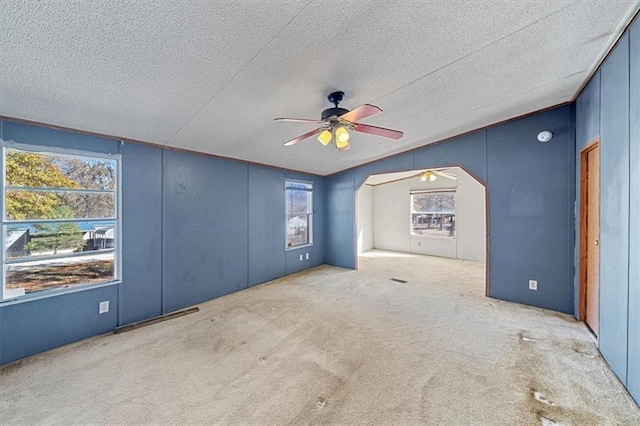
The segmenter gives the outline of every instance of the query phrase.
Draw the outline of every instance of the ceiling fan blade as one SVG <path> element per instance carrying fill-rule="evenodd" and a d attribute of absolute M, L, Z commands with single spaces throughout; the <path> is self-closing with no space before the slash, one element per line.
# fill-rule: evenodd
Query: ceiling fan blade
<path fill-rule="evenodd" d="M 274 118 L 274 121 L 296 122 L 312 123 L 316 123 L 319 124 L 323 123 L 322 121 L 311 119 L 289 118 Z"/>
<path fill-rule="evenodd" d="M 365 104 L 340 116 L 341 119 L 352 122 L 353 122 L 379 113 L 383 111 L 378 107 L 370 104 Z"/>
<path fill-rule="evenodd" d="M 352 123 L 355 131 L 359 132 L 372 134 L 378 136 L 394 139 L 399 139 L 403 136 L 403 132 L 401 131 L 385 128 L 358 123 Z"/>
<path fill-rule="evenodd" d="M 458 178 L 457 176 L 446 172 L 444 172 L 437 170 L 433 170 L 433 173 L 437 175 L 448 179 L 457 180 Z"/>
<path fill-rule="evenodd" d="M 290 146 L 294 145 L 303 140 L 315 135 L 319 133 L 325 129 L 324 127 L 320 127 L 320 128 L 315 129 L 299 136 L 289 141 L 284 144 L 286 146 Z"/>

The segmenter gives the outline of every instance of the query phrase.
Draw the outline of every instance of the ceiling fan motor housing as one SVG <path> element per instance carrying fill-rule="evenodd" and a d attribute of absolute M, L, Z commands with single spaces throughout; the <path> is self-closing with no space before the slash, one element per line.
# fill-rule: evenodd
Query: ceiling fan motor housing
<path fill-rule="evenodd" d="M 329 108 L 322 111 L 321 118 L 323 121 L 328 119 L 331 117 L 339 117 L 344 114 L 350 111 L 348 110 L 343 108 L 337 107 L 332 107 L 334 108 Z"/>

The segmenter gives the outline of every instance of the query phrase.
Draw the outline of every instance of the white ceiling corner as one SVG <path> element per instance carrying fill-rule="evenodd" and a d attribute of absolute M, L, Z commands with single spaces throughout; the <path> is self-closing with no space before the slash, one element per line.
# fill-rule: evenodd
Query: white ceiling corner
<path fill-rule="evenodd" d="M 3 0 L 0 4 L 0 115 L 19 118 L 277 166 L 325 175 L 539 109 L 570 101 L 606 50 L 638 7 L 639 0 L 534 1 L 398 2 L 327 1 L 231 2 L 179 2 L 164 0 L 77 2 Z M 380 106 L 385 112 L 362 122 L 406 131 L 398 142 L 355 133 L 351 152 L 339 152 L 312 139 L 287 148 L 281 144 L 313 128 L 305 124 L 273 122 L 274 117 L 316 118 L 327 107 L 326 94 L 339 89 L 347 94 L 342 106 L 352 109 L 366 102 Z"/>

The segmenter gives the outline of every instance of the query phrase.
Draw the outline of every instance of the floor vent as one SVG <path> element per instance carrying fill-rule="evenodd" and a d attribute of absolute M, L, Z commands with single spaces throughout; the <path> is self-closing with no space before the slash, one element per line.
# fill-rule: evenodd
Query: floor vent
<path fill-rule="evenodd" d="M 193 313 L 199 312 L 199 307 L 193 307 L 185 310 L 177 311 L 142 321 L 122 326 L 115 329 L 114 333 L 117 334 L 133 330 L 142 327 L 154 324 L 176 318 Z"/>

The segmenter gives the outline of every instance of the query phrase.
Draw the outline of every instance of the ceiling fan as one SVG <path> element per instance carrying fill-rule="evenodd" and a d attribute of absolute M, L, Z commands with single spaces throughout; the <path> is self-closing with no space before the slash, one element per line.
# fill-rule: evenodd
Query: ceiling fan
<path fill-rule="evenodd" d="M 329 102 L 334 104 L 334 107 L 325 109 L 322 113 L 320 120 L 308 119 L 286 118 L 275 118 L 274 121 L 304 122 L 320 124 L 321 126 L 311 131 L 297 137 L 285 143 L 284 146 L 292 146 L 303 140 L 318 134 L 318 139 L 322 144 L 326 146 L 333 141 L 339 151 L 345 151 L 351 148 L 349 142 L 350 136 L 349 132 L 350 130 L 398 140 L 403 136 L 403 132 L 396 130 L 369 125 L 356 122 L 356 121 L 382 112 L 381 108 L 369 104 L 365 104 L 351 111 L 338 106 L 343 99 L 344 93 L 340 91 L 331 93 L 328 97 Z"/>
<path fill-rule="evenodd" d="M 424 171 L 417 174 L 416 177 L 420 175 L 420 181 L 424 182 L 427 181 L 431 182 L 435 181 L 438 177 L 442 177 L 453 180 L 457 180 L 458 179 L 456 175 L 445 171 L 447 169 L 429 169 Z"/>

